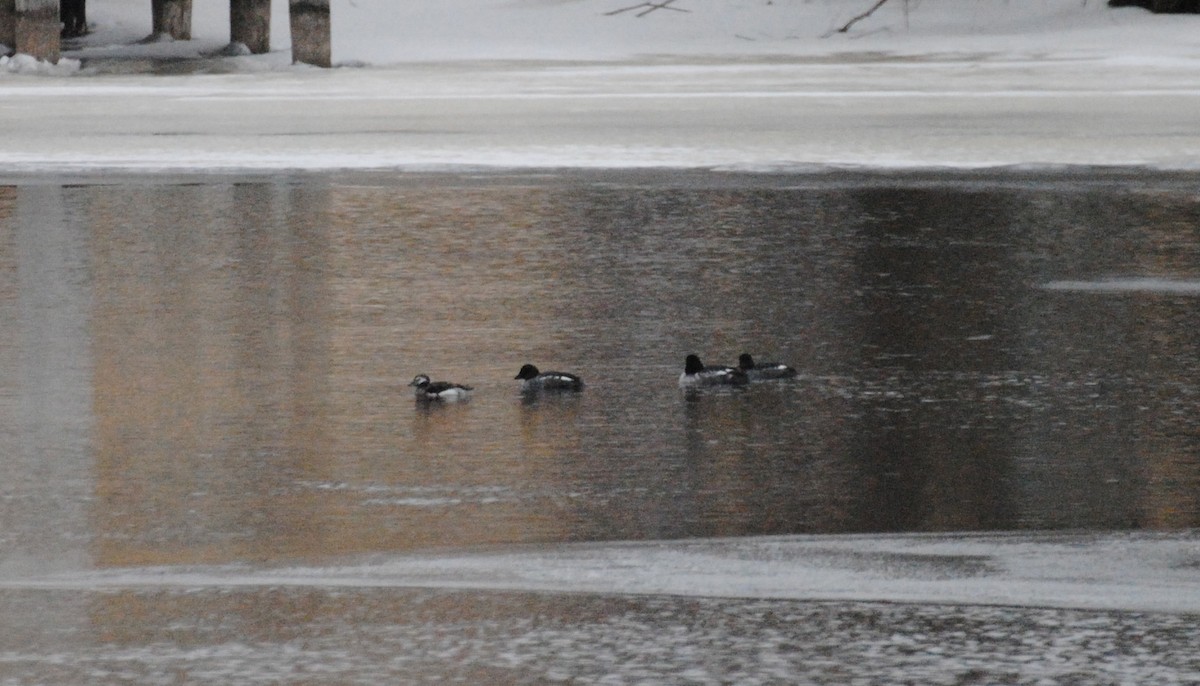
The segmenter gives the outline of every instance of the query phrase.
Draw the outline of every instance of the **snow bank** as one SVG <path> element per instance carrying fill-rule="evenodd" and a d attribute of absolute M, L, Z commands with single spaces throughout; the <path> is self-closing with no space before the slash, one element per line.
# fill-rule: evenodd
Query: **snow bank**
<path fill-rule="evenodd" d="M 601 59 L 660 54 L 752 55 L 773 54 L 812 55 L 882 51 L 904 54 L 952 52 L 1040 53 L 1070 51 L 1138 52 L 1136 45 L 1147 46 L 1156 54 L 1173 46 L 1186 51 L 1200 22 L 1157 17 L 1137 9 L 1111 10 L 1101 0 L 893 0 L 843 34 L 836 31 L 874 3 L 867 0 L 677 0 L 667 9 L 648 12 L 645 5 L 634 0 L 521 0 L 511 1 L 444 0 L 436 4 L 394 3 L 389 0 L 358 0 L 352 4 L 335 7 L 334 44 L 336 54 L 373 63 L 430 59 Z M 363 29 L 382 17 L 395 32 L 391 35 Z"/>
<path fill-rule="evenodd" d="M 1033 55 L 1172 55 L 1197 58 L 1195 39 L 1200 17 L 1156 16 L 1137 8 L 1111 9 L 1099 0 L 892 0 L 844 34 L 836 31 L 872 5 L 874 0 L 676 0 L 665 9 L 654 10 L 640 0 L 441 0 L 431 3 L 384 0 L 332 0 L 334 62 L 384 65 L 411 61 L 523 59 L 622 59 L 652 55 L 791 55 L 977 53 Z M 90 56 L 98 49 L 132 43 L 150 33 L 149 9 L 144 0 L 108 0 L 91 10 L 94 32 L 73 57 Z M 229 41 L 227 3 L 195 3 L 192 33 L 205 52 Z M 273 0 L 272 45 L 278 50 L 289 49 L 286 0 Z"/>
<path fill-rule="evenodd" d="M 67 58 L 60 59 L 57 63 L 51 63 L 43 60 L 39 60 L 27 54 L 17 54 L 10 56 L 0 55 L 0 73 L 56 75 L 66 75 L 78 72 L 81 65 L 79 60 Z M 0 53 L 6 52 L 5 46 L 0 43 Z"/>

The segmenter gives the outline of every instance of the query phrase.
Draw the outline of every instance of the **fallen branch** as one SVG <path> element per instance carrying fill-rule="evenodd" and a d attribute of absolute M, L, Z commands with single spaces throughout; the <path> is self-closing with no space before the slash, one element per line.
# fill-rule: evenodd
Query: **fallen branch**
<path fill-rule="evenodd" d="M 640 18 L 654 11 L 661 9 L 666 9 L 688 13 L 690 10 L 669 6 L 677 0 L 663 0 L 660 2 L 644 2 L 640 4 L 623 8 L 605 13 L 604 16 L 612 16 L 629 11 L 644 8 L 644 10 L 634 15 Z"/>
<path fill-rule="evenodd" d="M 843 26 L 835 31 L 837 33 L 847 33 L 852 26 L 858 22 L 868 17 L 872 14 L 889 0 L 878 0 L 875 5 L 866 11 L 854 17 Z"/>

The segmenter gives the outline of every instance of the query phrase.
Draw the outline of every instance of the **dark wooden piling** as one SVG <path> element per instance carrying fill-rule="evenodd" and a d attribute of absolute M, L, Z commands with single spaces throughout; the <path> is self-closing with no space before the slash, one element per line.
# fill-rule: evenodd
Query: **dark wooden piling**
<path fill-rule="evenodd" d="M 61 23 L 59 19 L 60 8 L 58 0 L 14 0 L 15 20 L 13 27 L 13 47 L 17 53 L 24 53 L 39 59 L 54 62 L 59 61 L 61 50 Z"/>
<path fill-rule="evenodd" d="M 60 20 L 62 24 L 61 34 L 63 38 L 76 38 L 86 35 L 88 31 L 86 16 L 86 0 L 60 0 Z"/>
<path fill-rule="evenodd" d="M 10 49 L 15 49 L 16 17 L 16 11 L 15 0 L 0 0 L 0 46 L 6 46 L 0 49 L 0 54 L 5 53 L 5 48 Z"/>
<path fill-rule="evenodd" d="M 322 67 L 331 67 L 331 28 L 329 0 L 289 0 L 289 12 L 293 62 L 300 62 Z"/>
<path fill-rule="evenodd" d="M 262 54 L 270 51 L 271 0 L 230 0 L 230 38 L 232 42 L 245 44 L 253 54 Z"/>
<path fill-rule="evenodd" d="M 72 4 L 60 8 L 60 0 L 0 0 L 0 43 L 17 52 L 28 54 L 47 61 L 57 62 L 61 53 L 61 35 L 64 30 L 70 35 L 80 35 L 87 30 L 83 0 L 69 0 Z M 290 23 L 293 61 L 324 67 L 331 67 L 331 21 L 329 0 L 289 0 Z M 270 0 L 231 0 L 231 40 L 247 45 L 253 53 L 265 53 L 270 49 Z M 152 23 L 154 35 L 165 34 L 179 40 L 191 40 L 192 0 L 151 0 Z M 63 22 L 64 15 L 71 18 L 65 30 Z"/>
<path fill-rule="evenodd" d="M 192 24 L 192 0 L 151 0 L 152 20 L 152 30 L 155 35 L 165 34 L 179 40 L 190 40 Z"/>
<path fill-rule="evenodd" d="M 1145 8 L 1155 13 L 1185 13 L 1200 14 L 1200 0 L 1109 0 L 1108 7 L 1120 7 L 1133 6 Z"/>

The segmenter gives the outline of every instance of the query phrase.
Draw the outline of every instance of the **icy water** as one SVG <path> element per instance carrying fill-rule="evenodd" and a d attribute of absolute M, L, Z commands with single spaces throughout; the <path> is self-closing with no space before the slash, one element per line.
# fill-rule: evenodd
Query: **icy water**
<path fill-rule="evenodd" d="M 1094 172 L 737 174 L 642 172 L 0 178 L 0 582 L 0 683 L 425 683 L 893 683 L 902 676 L 923 683 L 1198 682 L 1195 616 L 1070 610 L 386 589 L 223 587 L 57 590 L 22 587 L 23 580 L 86 570 L 222 565 L 258 568 L 506 545 L 764 535 L 1035 530 L 1180 531 L 1200 526 L 1200 177 L 1098 170 Z M 797 367 L 798 378 L 729 390 L 682 392 L 676 384 L 686 353 L 730 365 L 742 351 Z M 523 362 L 583 375 L 588 387 L 579 395 L 525 398 L 512 378 Z M 416 403 L 406 385 L 418 372 L 475 386 L 471 400 L 449 405 Z"/>

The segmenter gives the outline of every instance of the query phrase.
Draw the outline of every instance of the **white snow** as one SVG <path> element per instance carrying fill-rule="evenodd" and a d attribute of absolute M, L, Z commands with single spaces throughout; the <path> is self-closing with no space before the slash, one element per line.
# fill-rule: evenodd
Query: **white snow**
<path fill-rule="evenodd" d="M 2 580 L 0 588 L 17 589 L 209 588 L 301 586 L 325 588 L 353 587 L 475 589 L 821 600 L 843 600 L 1200 613 L 1200 534 L 1076 533 L 934 534 L 794 536 L 635 543 L 568 544 L 497 551 L 434 553 L 381 558 L 338 565 L 255 570 L 242 566 L 105 570 Z"/>
<path fill-rule="evenodd" d="M 441 0 L 436 3 L 402 3 L 391 0 L 332 0 L 334 60 L 343 63 L 364 62 L 374 64 L 436 60 L 620 59 L 649 55 L 700 55 L 718 57 L 741 55 L 821 56 L 875 52 L 906 55 L 991 53 L 1046 58 L 1069 56 L 1119 58 L 1196 57 L 1195 17 L 1154 16 L 1138 9 L 1109 9 L 1104 0 L 893 0 L 843 34 L 835 31 L 873 4 L 875 0 L 673 0 L 668 9 L 650 11 L 642 0 Z M 143 0 L 97 0 L 88 6 L 92 34 L 85 39 L 84 55 L 145 39 L 151 32 L 149 9 Z M 228 3 L 194 3 L 192 55 L 228 42 Z M 288 50 L 287 0 L 272 0 L 272 45 L 278 50 Z M 189 55 L 186 42 L 172 46 L 165 55 Z"/>
<path fill-rule="evenodd" d="M 98 0 L 88 8 L 95 30 L 58 65 L 36 64 L 19 55 L 0 64 L 0 167 L 10 172 L 105 169 L 156 170 L 516 167 L 714 167 L 757 170 L 805 169 L 834 165 L 877 167 L 1047 165 L 1138 165 L 1178 169 L 1200 169 L 1200 16 L 1156 16 L 1139 9 L 1110 9 L 1100 0 L 893 0 L 844 34 L 833 31 L 872 4 L 867 0 L 678 0 L 660 11 L 633 0 L 443 0 L 431 4 L 380 0 L 333 2 L 334 71 L 289 64 L 285 1 L 275 0 L 272 54 L 245 57 L 228 50 L 227 4 L 196 3 L 193 41 L 149 41 L 149 11 L 140 0 Z"/>
<path fill-rule="evenodd" d="M 30 74 L 64 75 L 74 73 L 79 69 L 81 64 L 79 60 L 64 57 L 55 63 L 51 63 L 37 59 L 29 55 L 18 53 L 10 56 L 4 53 L 11 52 L 5 45 L 0 44 L 0 73 L 7 72 Z"/>

